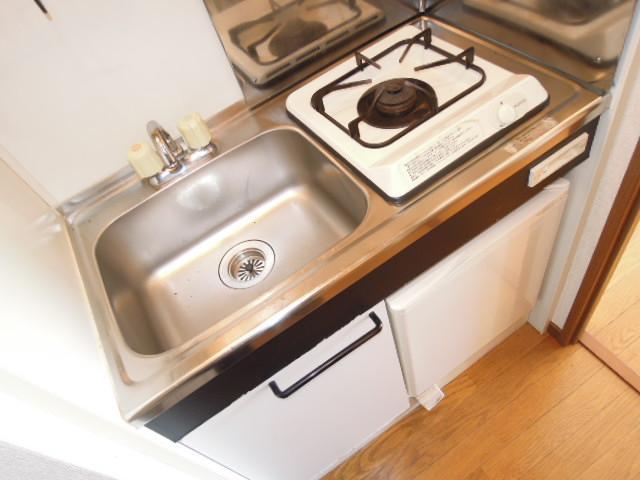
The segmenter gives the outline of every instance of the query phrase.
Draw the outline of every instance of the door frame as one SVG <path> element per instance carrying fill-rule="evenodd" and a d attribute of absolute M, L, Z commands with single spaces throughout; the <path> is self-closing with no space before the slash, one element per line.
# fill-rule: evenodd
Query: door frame
<path fill-rule="evenodd" d="M 553 324 L 549 325 L 548 331 L 559 343 L 566 346 L 578 342 L 586 326 L 588 320 L 603 291 L 624 247 L 640 211 L 640 140 L 636 146 L 605 224 L 564 326 L 562 330 Z"/>

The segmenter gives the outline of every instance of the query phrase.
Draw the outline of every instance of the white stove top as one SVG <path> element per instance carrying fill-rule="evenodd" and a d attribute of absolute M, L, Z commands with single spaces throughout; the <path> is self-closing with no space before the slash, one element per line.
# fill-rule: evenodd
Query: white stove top
<path fill-rule="evenodd" d="M 373 183 L 390 199 L 398 201 L 454 168 L 477 147 L 499 135 L 547 101 L 548 93 L 535 78 L 529 75 L 517 75 L 476 56 L 469 69 L 461 60 L 415 72 L 414 67 L 446 59 L 447 53 L 458 56 L 463 50 L 434 36 L 430 39 L 434 48 L 425 48 L 423 44 L 414 43 L 400 63 L 408 40 L 422 33 L 416 26 L 404 26 L 360 53 L 377 64 L 380 68 L 363 61 L 365 66 L 358 71 L 356 59 L 352 57 L 324 73 L 291 94 L 286 103 L 288 112 L 325 142 Z M 363 119 L 359 119 L 358 103 L 365 92 L 385 81 L 399 78 L 420 80 L 432 87 L 437 98 L 439 112 L 413 128 L 381 128 L 373 126 Z M 327 88 L 323 96 L 317 92 L 333 82 L 342 85 L 366 80 L 371 82 L 333 91 Z M 400 42 L 404 42 L 384 56 L 375 56 Z M 324 107 L 324 114 L 320 111 L 319 104 Z M 311 101 L 316 93 L 315 106 Z M 456 101 L 456 96 L 466 94 Z"/>

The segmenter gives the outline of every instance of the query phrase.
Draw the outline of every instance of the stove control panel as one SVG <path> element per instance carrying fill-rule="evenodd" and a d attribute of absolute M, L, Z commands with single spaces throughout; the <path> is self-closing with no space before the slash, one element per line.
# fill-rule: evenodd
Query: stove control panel
<path fill-rule="evenodd" d="M 517 113 L 515 107 L 512 105 L 507 103 L 501 102 L 498 108 L 497 114 L 499 122 L 504 126 L 509 124 L 513 122 L 517 119 Z"/>
<path fill-rule="evenodd" d="M 585 132 L 565 145 L 557 151 L 531 169 L 529 174 L 528 187 L 534 187 L 546 178 L 574 159 L 585 151 L 588 144 L 589 134 Z"/>
<path fill-rule="evenodd" d="M 528 112 L 528 103 L 525 95 L 518 93 L 512 93 L 506 98 L 500 101 L 497 111 L 497 117 L 501 127 L 504 127 L 516 121 Z"/>

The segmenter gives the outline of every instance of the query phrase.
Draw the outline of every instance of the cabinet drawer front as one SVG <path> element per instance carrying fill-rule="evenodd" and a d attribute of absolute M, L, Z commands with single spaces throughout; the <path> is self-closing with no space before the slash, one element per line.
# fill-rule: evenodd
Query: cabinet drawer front
<path fill-rule="evenodd" d="M 408 401 L 384 303 L 380 302 L 372 310 L 380 321 L 379 327 L 366 312 L 253 390 L 186 436 L 182 443 L 253 480 L 302 480 L 317 477 L 366 442 L 408 408 Z M 319 369 L 331 359 L 335 360 L 327 368 Z M 301 380 L 305 380 L 301 386 L 290 392 Z M 278 391 L 290 394 L 277 396 Z"/>

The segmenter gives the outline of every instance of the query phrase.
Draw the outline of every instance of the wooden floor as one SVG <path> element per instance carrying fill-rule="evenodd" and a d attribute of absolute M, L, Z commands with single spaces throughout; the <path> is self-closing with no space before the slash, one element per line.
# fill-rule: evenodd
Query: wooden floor
<path fill-rule="evenodd" d="M 614 355 L 636 372 L 640 374 L 640 228 L 636 225 L 616 267 L 587 325 L 587 332 L 595 338 Z"/>
<path fill-rule="evenodd" d="M 414 411 L 363 450 L 333 471 L 326 479 L 374 479 L 395 480 L 436 479 L 440 480 L 535 479 L 607 480 L 640 479 L 640 396 L 581 345 L 562 348 L 548 336 L 541 336 L 527 324 L 445 388 L 447 396 L 433 412 L 421 408 Z"/>

